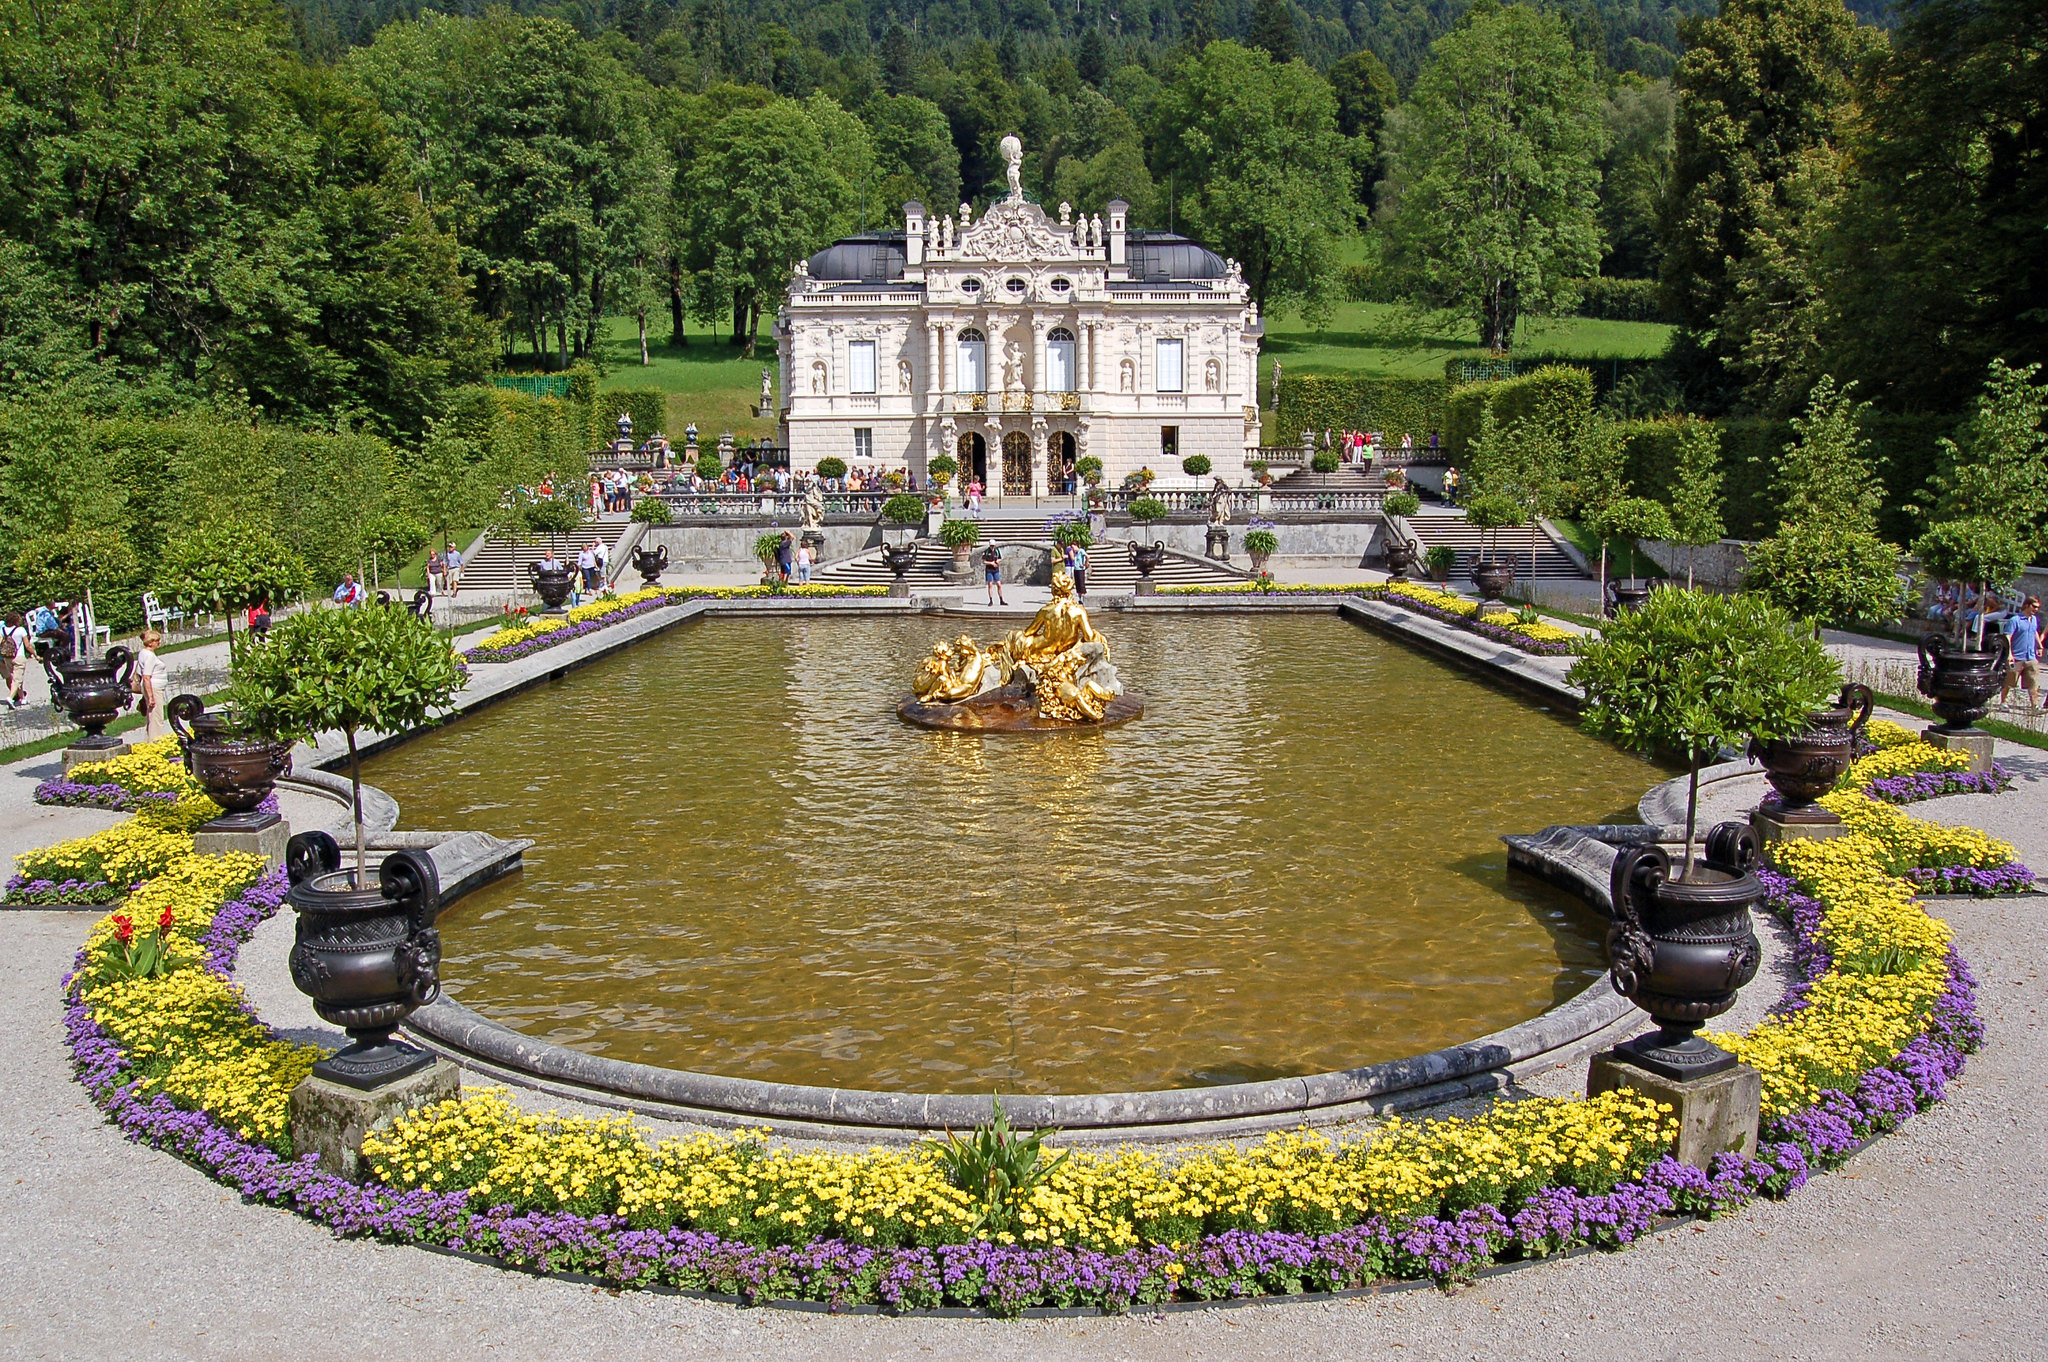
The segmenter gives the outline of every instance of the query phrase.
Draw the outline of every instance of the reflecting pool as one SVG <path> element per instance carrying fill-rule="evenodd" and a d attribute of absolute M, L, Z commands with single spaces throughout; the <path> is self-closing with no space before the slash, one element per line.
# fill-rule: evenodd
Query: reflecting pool
<path fill-rule="evenodd" d="M 365 765 L 365 776 L 398 798 L 408 827 L 470 828 L 537 839 L 521 875 L 478 892 L 442 918 L 447 988 L 468 1007 L 535 1037 L 625 1060 L 773 1081 L 906 1091 L 1092 1092 L 1203 1085 L 1324 1071 L 1431 1050 L 1531 1017 L 1601 972 L 1600 922 L 1573 899 L 1506 869 L 1500 833 L 1625 817 L 1661 770 L 1586 737 L 1559 717 L 1329 615 L 1127 616 L 1095 615 L 1127 684 L 1145 695 L 1145 718 L 1110 732 L 978 737 L 915 730 L 894 716 L 916 661 L 938 637 L 999 628 L 952 617 L 701 620 L 411 742 Z"/>

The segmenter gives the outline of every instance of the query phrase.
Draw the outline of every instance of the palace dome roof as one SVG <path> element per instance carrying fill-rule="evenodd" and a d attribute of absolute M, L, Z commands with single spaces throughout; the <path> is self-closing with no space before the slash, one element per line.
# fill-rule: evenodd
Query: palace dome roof
<path fill-rule="evenodd" d="M 808 263 L 810 277 L 822 281 L 855 281 L 867 283 L 885 283 L 901 278 L 906 264 L 903 232 L 895 232 L 843 238 L 810 257 Z"/>
<path fill-rule="evenodd" d="M 1148 282 L 1186 281 L 1222 279 L 1227 276 L 1226 262 L 1217 254 L 1185 237 L 1170 233 L 1145 230 L 1134 230 L 1129 233 L 1128 255 L 1130 275 L 1133 280 Z"/>

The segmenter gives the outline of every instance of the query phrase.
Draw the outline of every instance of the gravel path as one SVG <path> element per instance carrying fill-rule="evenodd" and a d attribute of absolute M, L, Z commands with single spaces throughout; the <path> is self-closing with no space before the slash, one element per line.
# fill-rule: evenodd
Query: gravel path
<path fill-rule="evenodd" d="M 1946 1103 L 1782 1203 L 1762 1202 L 1714 1224 L 1681 1227 L 1626 1250 L 1510 1272 L 1450 1296 L 1427 1288 L 1342 1303 L 1256 1307 L 1154 1318 L 1033 1321 L 837 1318 L 604 1290 L 536 1279 L 401 1247 L 342 1241 L 285 1213 L 244 1205 L 189 1167 L 121 1140 L 68 1075 L 55 986 L 91 917 L 25 911 L 0 916 L 0 1021 L 14 1044 L 6 1070 L 15 1087 L 0 1114 L 0 1253 L 10 1269 L 0 1308 L 0 1357 L 271 1359 L 348 1350 L 404 1360 L 448 1353 L 513 1357 L 802 1359 L 1083 1357 L 1181 1362 L 1193 1358 L 1673 1358 L 1700 1348 L 1766 1358 L 2038 1358 L 2048 1301 L 2048 1140 L 2038 1116 L 2048 1090 L 2042 961 L 2048 957 L 2048 917 L 2039 898 L 1943 904 L 1980 979 L 1989 1042 Z M 1922 803 L 1915 812 L 2012 837 L 2032 864 L 2048 866 L 2048 766 L 2035 764 L 2012 795 Z M 10 850 L 107 825 L 108 815 L 29 807 L 30 772 L 0 767 L 0 844 Z M 2010 766 L 2039 756 L 2000 751 Z"/>

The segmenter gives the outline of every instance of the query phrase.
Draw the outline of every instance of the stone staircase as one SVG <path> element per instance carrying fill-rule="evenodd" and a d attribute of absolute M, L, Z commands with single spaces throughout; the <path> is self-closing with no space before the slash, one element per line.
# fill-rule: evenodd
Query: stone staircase
<path fill-rule="evenodd" d="M 1588 577 L 1542 526 L 1527 526 L 1500 531 L 1497 540 L 1500 556 L 1513 559 L 1518 580 L 1584 580 Z M 1468 522 L 1462 512 L 1428 511 L 1406 518 L 1406 523 L 1426 550 L 1444 544 L 1458 552 L 1451 574 L 1454 581 L 1467 575 L 1480 554 L 1486 536 Z M 1531 535 L 1533 530 L 1535 547 L 1533 573 L 1531 563 Z"/>
<path fill-rule="evenodd" d="M 465 563 L 460 583 L 463 592 L 507 593 L 531 590 L 526 565 L 541 559 L 549 545 L 547 538 L 509 537 L 493 533 Z M 612 581 L 629 570 L 628 555 L 644 531 L 644 525 L 619 516 L 584 523 L 574 533 L 560 537 L 553 545 L 558 557 L 573 564 L 577 552 L 594 538 L 606 544 L 610 555 L 608 566 Z"/>

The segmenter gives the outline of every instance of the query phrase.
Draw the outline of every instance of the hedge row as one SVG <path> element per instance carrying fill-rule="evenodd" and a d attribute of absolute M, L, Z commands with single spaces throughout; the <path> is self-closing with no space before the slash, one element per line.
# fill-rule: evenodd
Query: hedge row
<path fill-rule="evenodd" d="M 1454 386 L 1526 376 L 1542 368 L 1564 366 L 1585 370 L 1590 375 L 1596 397 L 1603 397 L 1622 381 L 1636 374 L 1655 375 L 1664 362 L 1661 356 L 1595 356 L 1528 353 L 1495 358 L 1485 357 L 1453 358 L 1445 362 L 1445 376 Z"/>
<path fill-rule="evenodd" d="M 1659 282 L 1653 280 L 1597 277 L 1583 282 L 1580 302 L 1574 312 L 1578 317 L 1593 319 L 1632 322 L 1666 322 Z"/>
<path fill-rule="evenodd" d="M 1412 435 L 1419 444 L 1443 428 L 1445 402 L 1451 391 L 1451 383 L 1440 379 L 1371 378 L 1343 375 L 1282 376 L 1279 401 L 1278 440 L 1291 444 L 1302 430 L 1354 430 L 1383 432 L 1397 444 L 1403 435 Z"/>
<path fill-rule="evenodd" d="M 630 415 L 633 423 L 633 439 L 641 443 L 657 432 L 666 433 L 667 417 L 667 394 L 663 390 L 648 388 L 622 388 L 604 391 L 598 394 L 597 408 L 600 416 L 609 422 L 612 428 L 607 438 L 615 437 L 617 416 L 622 412 Z"/>
<path fill-rule="evenodd" d="M 1550 426 L 1567 447 L 1594 408 L 1594 384 L 1587 369 L 1556 364 L 1517 377 L 1463 386 L 1452 393 L 1445 407 L 1444 446 L 1453 457 L 1466 457 L 1480 430 L 1483 412 L 1490 408 L 1497 426 L 1510 426 L 1533 420 Z"/>

